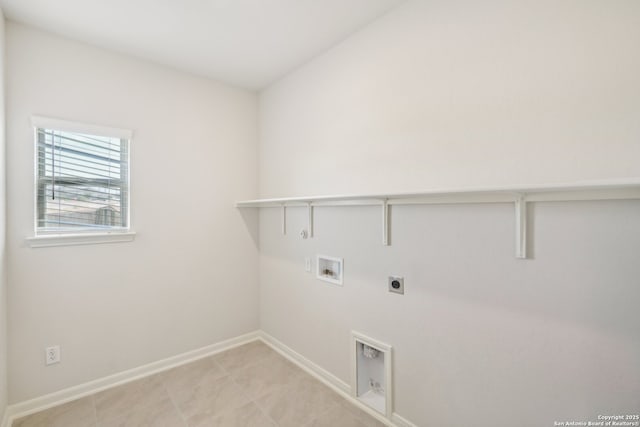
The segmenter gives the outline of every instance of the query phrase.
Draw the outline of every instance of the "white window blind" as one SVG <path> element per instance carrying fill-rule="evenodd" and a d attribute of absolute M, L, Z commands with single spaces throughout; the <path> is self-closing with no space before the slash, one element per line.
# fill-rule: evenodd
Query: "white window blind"
<path fill-rule="evenodd" d="M 37 160 L 37 205 L 36 234 L 59 234 L 85 232 L 116 231 L 126 231 L 129 227 L 129 140 L 121 135 L 109 136 L 36 125 Z"/>

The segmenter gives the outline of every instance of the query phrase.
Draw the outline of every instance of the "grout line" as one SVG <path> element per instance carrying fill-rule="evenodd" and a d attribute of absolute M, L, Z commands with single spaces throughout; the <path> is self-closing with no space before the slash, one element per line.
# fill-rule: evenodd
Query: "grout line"
<path fill-rule="evenodd" d="M 163 376 L 159 376 L 160 383 L 166 394 L 170 402 L 183 423 L 184 427 L 188 427 L 188 423 L 184 415 L 177 405 L 168 388 L 166 385 L 165 380 Z M 187 366 L 191 364 L 195 363 L 199 360 L 196 360 L 183 365 L 162 372 L 167 372 L 171 370 L 176 369 L 183 366 Z M 159 375 L 158 373 L 154 375 Z"/>
<path fill-rule="evenodd" d="M 234 375 L 215 360 L 214 356 L 210 356 L 210 361 L 215 367 L 219 368 L 221 372 L 220 376 L 212 379 L 212 381 L 218 381 L 226 378 L 239 388 L 241 394 L 247 399 L 248 403 L 252 402 L 252 399 L 244 391 L 235 380 Z M 163 381 L 162 380 L 163 385 L 167 391 L 170 400 L 178 412 L 184 422 L 185 426 L 189 425 L 185 415 L 180 409 Z M 239 409 L 241 406 L 237 407 L 230 407 L 219 412 L 210 415 L 211 420 L 220 416 L 226 412 L 230 412 L 233 410 Z M 217 354 L 222 354 L 233 349 L 230 349 Z M 197 382 L 200 383 L 202 379 Z M 188 366 L 188 364 L 182 366 Z M 198 362 L 194 361 L 193 363 Z"/>
<path fill-rule="evenodd" d="M 262 408 L 257 402 L 257 401 L 252 400 L 252 402 L 258 409 L 261 414 L 267 419 L 272 422 L 274 427 L 280 427 L 280 424 L 275 421 L 269 414 L 269 413 Z"/>
<path fill-rule="evenodd" d="M 302 427 L 310 425 L 312 422 L 323 419 L 322 418 L 322 417 L 337 406 L 339 407 L 340 403 L 333 403 L 333 404 L 319 414 L 315 417 L 311 419 L 303 425 L 304 426 Z M 329 392 L 334 393 L 332 390 Z"/>
<path fill-rule="evenodd" d="M 252 357 L 247 364 L 243 364 L 240 368 L 233 371 L 226 369 L 211 355 L 211 367 L 205 370 L 205 374 L 216 368 L 220 370 L 221 376 L 213 379 L 214 382 L 224 378 L 228 379 L 239 389 L 239 394 L 246 398 L 248 403 L 254 404 L 264 418 L 273 423 L 273 427 L 281 426 L 257 400 L 260 398 L 284 392 L 295 392 L 297 387 L 296 383 L 286 383 L 277 389 L 261 394 L 255 394 L 255 398 L 243 387 L 239 383 L 237 378 L 239 373 L 255 366 L 264 365 L 268 366 L 275 361 L 292 363 L 288 358 L 278 352 L 274 351 L 274 357 Z M 168 386 L 168 378 L 157 373 L 143 378 L 148 378 L 156 376 L 162 390 L 177 413 L 185 427 L 189 425 L 187 417 L 179 407 Z M 130 405 L 119 414 L 101 421 L 115 420 L 137 410 L 144 410 L 162 401 L 164 397 L 157 401 L 153 401 L 141 406 Z M 302 426 L 308 426 L 315 421 L 322 420 L 324 416 L 334 409 L 341 407 L 341 401 L 331 402 L 329 407 L 320 412 L 315 416 L 302 424 Z M 286 372 L 287 377 L 317 380 L 314 376 L 304 370 L 296 371 L 300 368 L 293 363 L 294 370 L 289 376 Z M 96 397 L 97 393 L 89 394 L 95 422 L 93 426 L 98 427 L 100 423 L 98 418 Z M 214 419 L 226 412 L 238 409 L 243 405 L 236 407 L 228 406 L 217 414 L 211 414 L 211 418 Z M 364 421 L 348 410 L 348 416 L 359 424 L 366 425 Z M 339 398 L 344 399 L 340 394 L 328 387 L 327 392 Z M 179 366 L 186 367 L 206 358 L 202 358 Z M 112 388 L 116 389 L 140 381 L 140 379 Z M 144 387 L 137 386 L 136 391 L 143 391 Z M 271 350 L 275 350 L 268 344 L 264 343 Z M 231 350 L 231 349 L 218 353 L 223 354 Z M 326 388 L 325 384 L 321 384 L 322 388 Z M 199 377 L 198 384 L 203 380 Z M 346 401 L 351 406 L 358 407 Z M 181 376 L 186 373 L 180 372 Z"/>
<path fill-rule="evenodd" d="M 188 427 L 188 423 L 186 418 L 185 416 L 176 403 L 166 387 L 165 388 L 169 397 L 169 400 L 178 414 L 182 421 L 185 427 Z M 164 387 L 164 382 L 163 385 Z"/>
<path fill-rule="evenodd" d="M 247 398 L 248 403 L 255 403 L 249 394 L 245 392 L 243 388 L 239 385 L 235 378 L 235 374 L 229 370 L 226 369 L 219 363 L 214 359 L 212 359 L 215 364 L 225 373 L 227 378 L 229 378 L 232 383 L 240 390 L 240 394 Z M 237 409 L 243 406 L 238 407 L 233 409 Z M 257 408 L 262 412 L 260 407 Z M 224 354 L 224 352 L 218 354 Z M 268 416 L 266 417 L 271 420 Z"/>
<path fill-rule="evenodd" d="M 112 374 L 28 400 L 8 405 L 5 412 L 4 422 L 13 421 L 66 403 L 142 379 L 146 378 L 158 373 L 218 354 L 243 345 L 259 341 L 259 331 L 256 330 L 248 333 L 176 355 Z"/>
<path fill-rule="evenodd" d="M 280 425 L 276 420 L 271 417 L 268 412 L 260 405 L 256 399 L 251 399 L 251 401 L 266 418 L 272 422 L 275 427 L 279 427 Z"/>
<path fill-rule="evenodd" d="M 242 393 L 249 398 L 249 401 L 255 405 L 258 409 L 261 414 L 270 421 L 272 422 L 274 427 L 280 427 L 280 424 L 274 420 L 264 408 L 252 396 L 245 392 L 242 388 L 238 383 L 236 379 L 236 374 L 229 372 L 229 376 L 234 383 L 240 388 Z M 259 361 L 254 364 L 246 365 L 241 369 L 236 370 L 236 373 L 241 370 L 244 370 L 262 363 L 266 363 L 266 361 Z M 278 355 L 279 358 L 283 356 Z"/>
<path fill-rule="evenodd" d="M 227 375 L 231 375 L 231 373 L 224 368 L 221 364 L 216 361 L 214 356 L 210 356 L 210 358 L 213 364 L 219 368 L 223 373 Z M 222 354 L 223 354 L 227 351 L 216 354 L 215 356 Z"/>
<path fill-rule="evenodd" d="M 232 382 L 240 389 L 242 394 L 243 394 L 248 398 L 250 403 L 253 403 L 264 416 L 273 423 L 275 427 L 279 427 L 279 424 L 272 418 L 269 415 L 258 403 L 255 399 L 251 397 L 248 393 L 244 391 L 237 381 L 233 373 L 229 373 L 229 376 Z M 250 365 L 246 367 L 254 366 L 255 365 Z"/>
<path fill-rule="evenodd" d="M 395 413 L 389 418 L 382 414 L 374 414 L 375 411 L 354 397 L 350 393 L 350 386 L 344 382 L 344 387 L 341 386 L 342 381 L 338 378 L 287 346 L 265 332 L 261 330 L 260 340 L 286 359 L 301 369 L 307 374 L 324 384 L 350 404 L 366 414 L 370 417 L 386 426 L 393 427 L 418 427 L 402 418 L 399 423 L 392 419 L 399 416 Z"/>
<path fill-rule="evenodd" d="M 322 416 L 335 408 L 340 406 L 340 402 L 334 402 L 326 409 L 316 416 L 305 422 L 301 427 L 308 426 L 315 421 L 322 419 Z M 274 419 L 270 417 L 267 411 L 258 403 L 257 399 L 251 399 L 253 403 L 257 406 L 262 413 L 277 426 L 280 426 Z M 292 374 L 300 379 L 308 378 L 312 380 L 316 380 L 313 376 L 301 370 L 300 373 L 296 373 Z M 287 384 L 282 386 L 282 389 L 295 391 L 296 386 L 292 384 Z M 287 358 L 276 352 L 276 359 L 291 363 Z M 330 389 L 326 391 L 341 398 L 339 394 Z M 264 397 L 278 392 L 273 390 L 272 392 L 263 394 Z M 294 364 L 292 364 L 294 369 L 300 369 Z M 256 366 L 257 364 L 248 365 L 248 367 Z M 349 416 L 355 418 L 349 412 Z M 257 363 L 261 363 L 267 363 L 267 361 Z M 325 387 L 323 383 L 322 385 L 323 389 Z M 360 423 L 360 420 L 355 420 Z M 232 378 L 234 378 L 232 373 Z"/>
<path fill-rule="evenodd" d="M 95 393 L 89 396 L 91 400 L 92 404 L 95 422 L 95 426 L 98 427 L 99 423 L 98 424 L 97 410 L 97 406 L 95 400 Z"/>
<path fill-rule="evenodd" d="M 162 397 L 140 405 L 129 405 L 122 411 L 116 415 L 115 415 L 99 420 L 97 416 L 97 407 L 95 405 L 97 424 L 103 423 L 107 421 L 113 421 L 119 419 L 136 411 L 144 411 L 153 406 L 162 402 L 166 398 Z M 138 382 L 160 374 L 157 373 L 113 388 L 108 390 L 113 390 L 122 387 L 129 386 L 137 382 Z M 158 378 L 160 386 L 165 393 L 167 398 L 171 401 L 171 396 L 162 379 Z M 138 385 L 135 391 L 140 391 L 144 393 L 144 388 Z M 90 395 L 95 398 L 96 392 L 94 395 Z"/>

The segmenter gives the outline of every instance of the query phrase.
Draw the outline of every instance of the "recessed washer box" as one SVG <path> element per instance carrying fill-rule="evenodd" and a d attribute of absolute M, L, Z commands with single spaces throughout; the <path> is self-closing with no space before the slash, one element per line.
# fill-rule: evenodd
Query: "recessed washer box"
<path fill-rule="evenodd" d="M 343 259 L 335 257 L 323 255 L 317 255 L 317 278 L 330 283 L 341 286 L 343 285 Z"/>
<path fill-rule="evenodd" d="M 392 347 L 388 344 L 383 343 L 352 330 L 351 349 L 352 354 L 351 375 L 351 394 L 367 406 L 390 419 L 393 413 L 392 378 Z"/>

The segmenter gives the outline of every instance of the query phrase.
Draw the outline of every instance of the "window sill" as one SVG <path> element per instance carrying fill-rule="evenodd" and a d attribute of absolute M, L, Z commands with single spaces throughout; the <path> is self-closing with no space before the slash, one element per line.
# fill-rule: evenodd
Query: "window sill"
<path fill-rule="evenodd" d="M 132 231 L 127 232 L 98 233 L 84 234 L 67 234 L 45 235 L 30 237 L 26 238 L 27 243 L 31 248 L 52 247 L 61 246 L 84 245 L 108 243 L 130 242 L 135 239 L 136 233 Z"/>

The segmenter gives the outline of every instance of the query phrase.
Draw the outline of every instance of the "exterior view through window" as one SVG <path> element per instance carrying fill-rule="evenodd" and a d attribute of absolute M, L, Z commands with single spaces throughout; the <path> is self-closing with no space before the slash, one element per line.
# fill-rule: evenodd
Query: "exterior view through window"
<path fill-rule="evenodd" d="M 37 127 L 36 131 L 37 153 L 37 202 L 36 234 L 59 234 L 85 232 L 124 231 L 128 229 L 129 221 L 129 165 L 128 156 L 129 140 L 116 137 L 94 135 Z"/>

